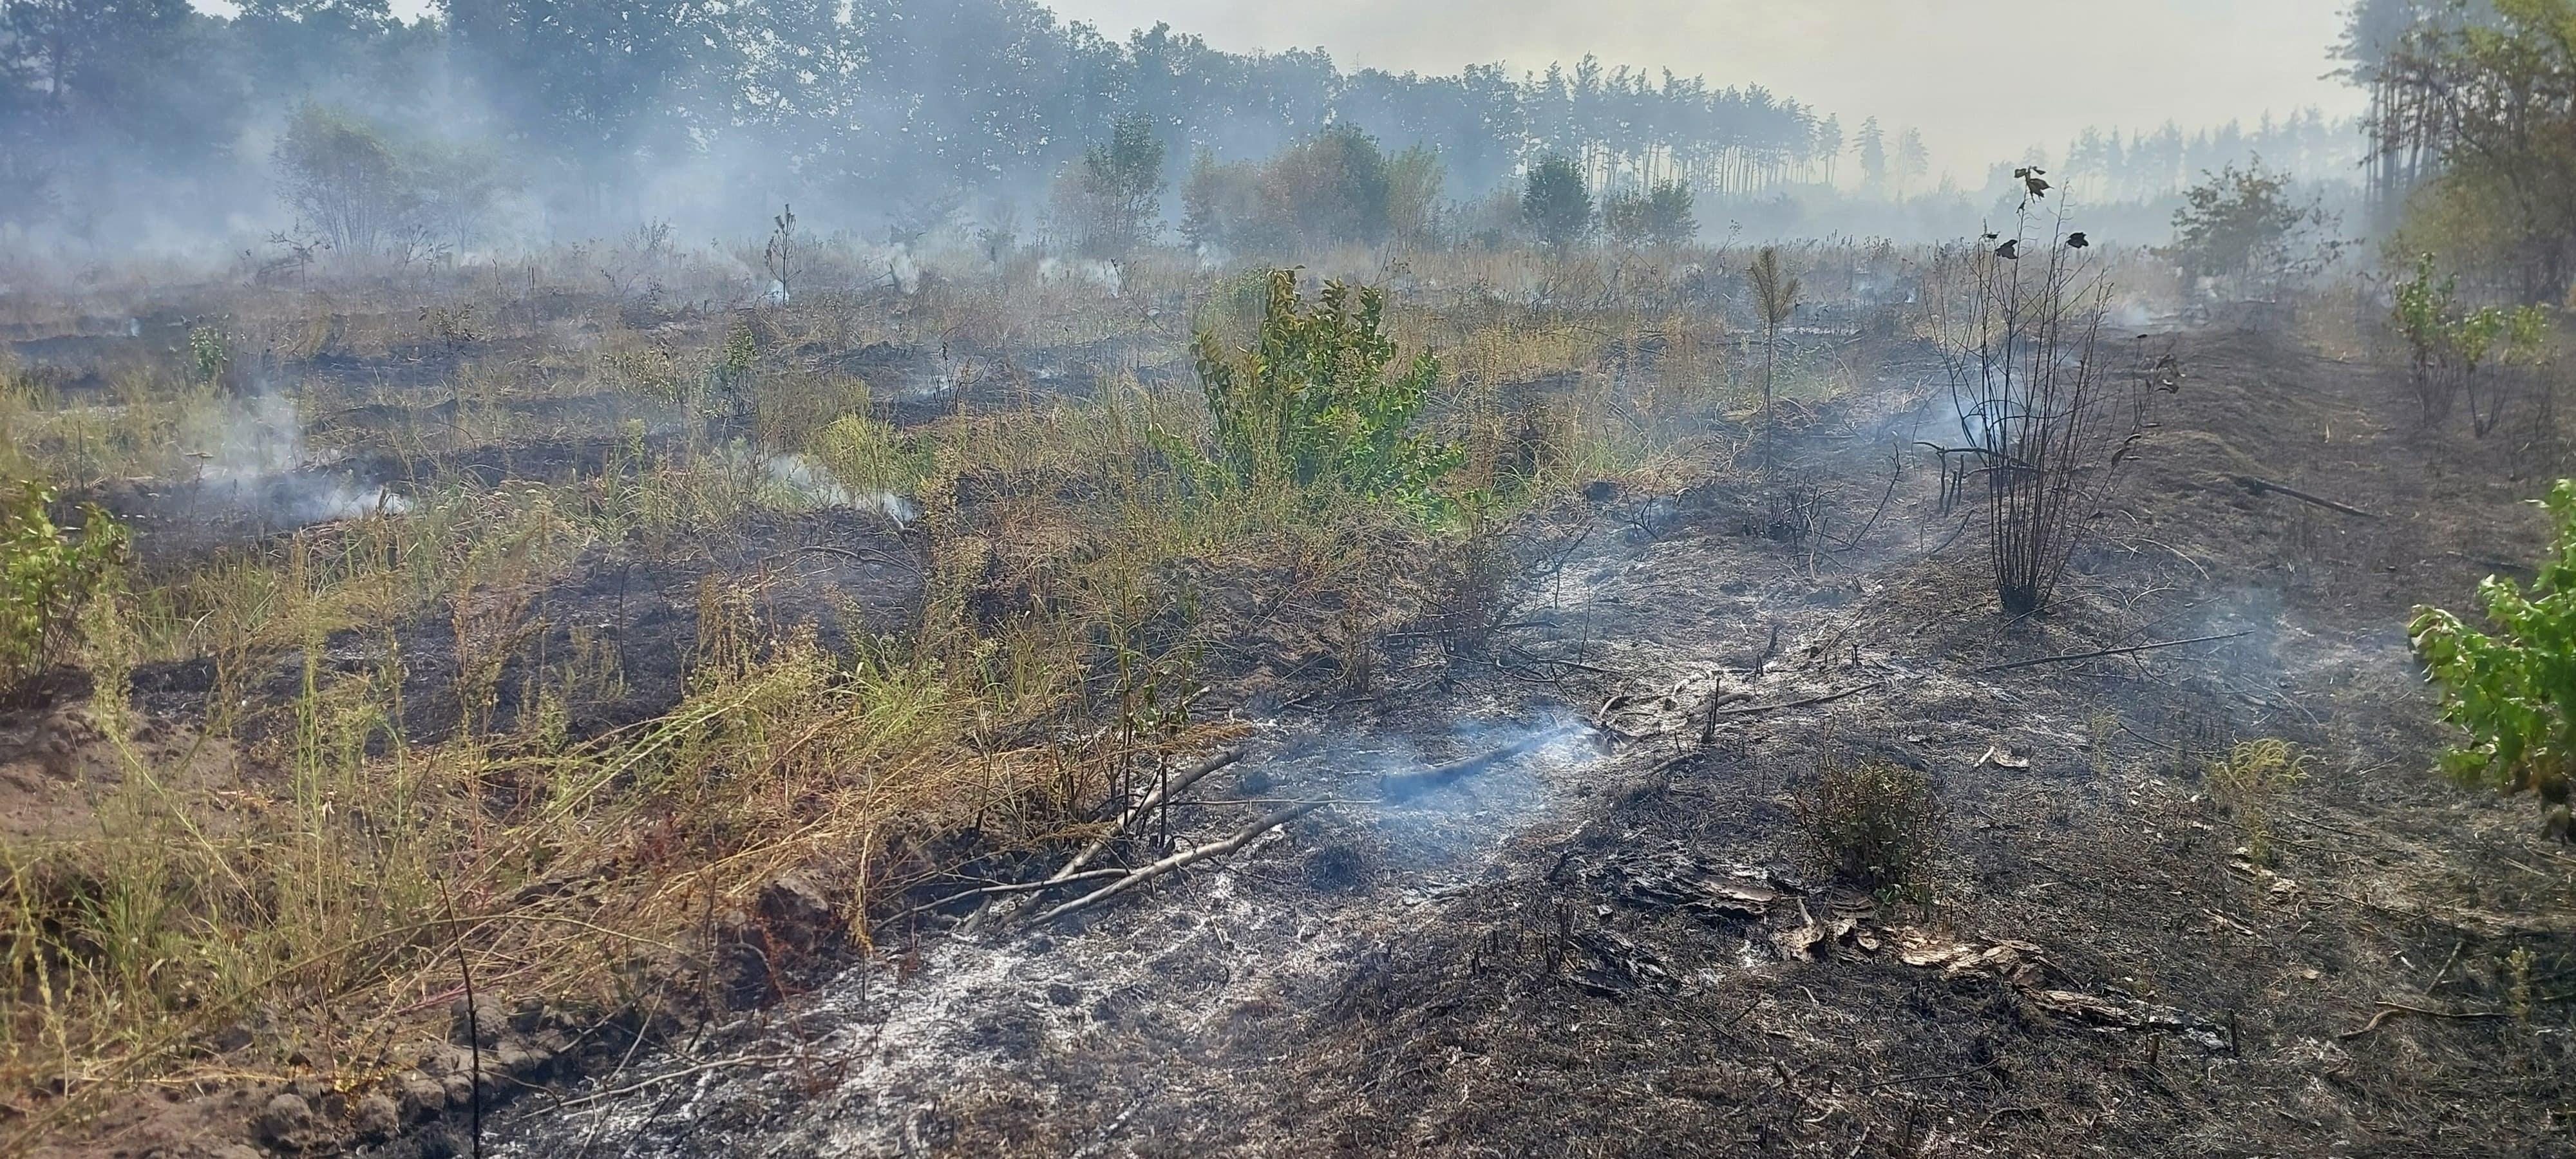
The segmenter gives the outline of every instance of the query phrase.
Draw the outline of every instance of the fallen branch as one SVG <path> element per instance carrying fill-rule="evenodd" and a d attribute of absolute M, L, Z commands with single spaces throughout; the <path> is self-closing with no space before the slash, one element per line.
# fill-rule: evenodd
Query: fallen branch
<path fill-rule="evenodd" d="M 1105 868 L 1081 873 L 1061 873 L 1049 879 L 992 885 L 969 889 L 917 905 L 886 918 L 880 925 L 890 925 L 914 914 L 944 909 L 958 902 L 980 897 L 997 896 L 1042 890 L 1056 886 L 1116 877 L 1129 871 L 1117 868 Z"/>
<path fill-rule="evenodd" d="M 634 1093 L 668 1081 L 710 1071 L 742 1066 L 786 1062 L 808 1061 L 810 1057 L 790 1054 L 747 1054 L 704 1062 L 661 1073 L 625 1086 L 597 1092 L 556 1104 L 554 1110 L 569 1110 Z"/>
<path fill-rule="evenodd" d="M 763 566 L 802 554 L 823 554 L 841 557 L 856 562 L 895 566 L 918 576 L 922 573 L 920 566 L 910 560 L 882 552 L 851 549 L 828 545 L 810 544 L 766 556 L 762 561 Z"/>
<path fill-rule="evenodd" d="M 1833 692 L 1794 701 L 1723 710 L 1712 714 L 1712 720 L 1716 717 L 1736 718 L 1828 703 L 1882 687 L 1887 683 L 1883 679 Z"/>
<path fill-rule="evenodd" d="M 2381 518 L 2375 513 L 2252 476 L 2238 475 L 2233 478 L 2240 485 L 2255 493 L 2273 492 L 2320 507 L 2359 517 L 2374 519 Z"/>
<path fill-rule="evenodd" d="M 2403 1014 L 2459 1020 L 2501 1019 L 2511 1015 L 2500 1011 L 2448 1011 L 2382 1000 L 2375 1004 L 2381 1008 L 2362 1028 L 2340 1034 L 2339 1038 L 2350 1039 L 2370 1033 L 2390 1018 Z"/>
<path fill-rule="evenodd" d="M 1090 843 L 1052 877 L 1039 885 L 1058 884 L 1069 880 L 1094 857 L 1104 851 L 1110 843 L 1173 796 L 1187 789 L 1198 780 L 1240 759 L 1244 752 L 1239 747 L 1220 751 L 1178 775 L 1163 779 L 1133 809 L 1122 812 L 1113 828 Z"/>
<path fill-rule="evenodd" d="M 1097 904 L 1128 890 L 1196 862 L 1232 853 L 1262 834 L 1327 806 L 1329 801 L 1309 801 L 1274 811 L 1225 839 L 1173 854 L 1124 876 L 1104 887 L 1056 906 L 1039 915 L 1031 924 L 1042 925 Z"/>
<path fill-rule="evenodd" d="M 1874 513 L 1861 529 L 1853 534 L 1848 540 L 1840 541 L 1842 550 L 1856 549 L 1859 543 L 1876 525 L 1884 515 L 1901 476 L 1902 462 L 1900 449 L 1892 453 L 1892 465 L 1890 481 Z"/>
<path fill-rule="evenodd" d="M 2134 646 L 2055 655 L 1992 665 L 1970 670 L 1969 675 L 1985 674 L 2056 663 L 2125 655 L 2206 642 L 2222 641 L 2250 635 L 2250 630 Z"/>
<path fill-rule="evenodd" d="M 1966 1077 L 1982 1073 L 1992 1068 L 1996 1063 L 1990 1062 L 1970 1068 L 1946 1072 L 1906 1076 L 1863 1085 L 1854 1088 L 1854 1093 L 1863 1093 L 1891 1087 L 1915 1083 Z"/>
<path fill-rule="evenodd" d="M 1051 908 L 1033 919 L 1031 925 L 1042 925 L 1103 902 L 1119 894 L 1200 861 L 1231 854 L 1263 834 L 1337 802 L 1331 799 L 1296 802 L 1263 816 L 1224 839 L 1173 854 L 1121 876 L 1104 887 Z M 1568 724 L 1547 729 L 1486 753 L 1427 770 L 1389 778 L 1382 783 L 1384 801 L 1406 798 L 1537 748 L 1585 728 L 1580 724 Z"/>
<path fill-rule="evenodd" d="M 1713 743 L 1720 710 L 1728 705 L 1751 699 L 1753 694 L 1746 692 L 1722 692 L 1722 681 L 1712 686 L 1706 701 L 1703 727 L 1700 734 L 1700 743 L 1705 746 Z"/>

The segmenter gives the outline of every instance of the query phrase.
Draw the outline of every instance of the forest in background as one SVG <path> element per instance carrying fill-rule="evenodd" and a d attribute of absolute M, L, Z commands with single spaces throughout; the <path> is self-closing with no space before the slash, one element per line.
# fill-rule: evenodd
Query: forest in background
<path fill-rule="evenodd" d="M 1569 158 L 1597 197 L 1674 182 L 1755 229 L 1843 228 L 1793 202 L 1934 200 L 1973 216 L 2010 191 L 2009 168 L 2047 155 L 2002 159 L 1975 190 L 1934 178 L 1919 132 L 1868 118 L 1854 125 L 1772 90 L 1584 59 L 1526 74 L 1488 63 L 1443 76 L 1342 69 L 1323 49 L 1237 54 L 1161 24 L 1119 40 L 1025 0 L 791 0 L 769 3 L 442 0 L 433 17 L 403 23 L 382 0 L 247 0 L 230 19 L 201 13 L 184 0 L 8 0 L 0 5 L 0 226 L 25 241 L 124 250 L 238 249 L 244 237 L 374 248 L 459 249 L 617 233 L 644 221 L 672 222 L 690 234 L 739 232 L 793 202 L 811 219 L 900 242 L 943 224 L 969 222 L 996 235 L 1031 235 L 1068 174 L 1130 124 L 1150 139 L 1155 171 L 1140 189 L 1161 226 L 1181 227 L 1192 172 L 1305 150 L 1310 161 L 1348 160 L 1322 132 L 1364 133 L 1389 161 L 1414 148 L 1417 191 L 1462 237 L 1489 233 L 1508 205 L 1479 221 L 1469 202 L 1514 184 L 1540 158 Z M 2353 127 L 2311 111 L 2216 129 L 2088 130 L 2064 158 L 2099 175 L 2098 201 L 2167 200 L 2207 169 L 2256 155 L 2303 178 L 2351 173 L 2361 143 Z M 315 173 L 383 202 L 356 231 L 323 222 L 307 190 Z M 1366 173 L 1304 173 L 1306 185 L 1371 179 Z"/>

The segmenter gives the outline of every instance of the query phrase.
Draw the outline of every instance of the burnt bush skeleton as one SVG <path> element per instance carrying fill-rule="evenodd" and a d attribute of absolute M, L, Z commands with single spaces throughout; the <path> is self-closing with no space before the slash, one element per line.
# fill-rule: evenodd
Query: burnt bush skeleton
<path fill-rule="evenodd" d="M 1936 281 L 1945 293 L 1936 313 L 1950 396 L 1964 446 L 1935 448 L 1953 469 L 1946 498 L 1963 498 L 1971 481 L 1982 481 L 1993 576 L 2002 611 L 2018 617 L 2044 608 L 2086 527 L 2109 497 L 2120 466 L 2146 430 L 2146 407 L 2137 399 L 2123 400 L 2096 355 L 2108 304 L 2109 284 L 2087 250 L 2067 247 L 2064 213 L 2040 220 L 2026 198 L 2015 221 L 2013 240 L 2032 242 L 2015 257 L 1982 243 L 1951 245 L 1936 256 Z"/>

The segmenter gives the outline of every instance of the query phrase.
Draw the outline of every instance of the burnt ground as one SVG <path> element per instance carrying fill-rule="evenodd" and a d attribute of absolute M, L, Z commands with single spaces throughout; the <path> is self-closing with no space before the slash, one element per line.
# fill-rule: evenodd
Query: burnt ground
<path fill-rule="evenodd" d="M 1200 784 L 1171 818 L 1174 845 L 1213 840 L 1281 800 L 1339 801 L 1236 853 L 1041 929 L 1002 904 L 958 930 L 920 914 L 877 931 L 876 955 L 797 999 L 517 1107 L 493 1133 L 497 1155 L 889 1154 L 2576 1154 L 2576 1085 L 2568 1081 L 2576 859 L 2537 838 L 2530 804 L 2459 791 L 2428 772 L 2443 738 L 2402 636 L 2414 602 L 2466 603 L 2478 578 L 2540 548 L 2539 474 L 2517 478 L 2498 446 L 2419 429 L 2401 381 L 2270 332 L 2187 338 L 2188 379 L 2047 616 L 2007 622 L 1980 588 L 1981 548 L 1918 468 L 1887 487 L 1887 453 L 1939 409 L 1923 382 L 1826 406 L 1775 479 L 1547 512 L 1530 532 L 1506 630 L 1482 660 L 1389 646 L 1387 685 L 1369 698 L 1250 724 L 1246 758 Z M 1884 902 L 1837 888 L 1798 837 L 1797 794 L 1835 757 L 1876 756 L 1929 770 L 1944 802 L 1943 853 L 1926 897 Z M 2270 818 L 2276 859 L 2259 866 L 2201 779 L 2205 760 L 2233 739 L 2293 739 L 2314 762 Z M 1421 795 L 1381 801 L 1386 773 L 1489 748 L 1563 719 L 1600 726 Z M 1978 672 L 1997 663 L 2218 634 L 2229 639 L 2104 659 Z M 1823 535 L 1776 535 L 1783 492 L 1828 496 Z M 2244 485 L 2242 475 L 2287 485 L 2375 514 L 2345 515 Z M 1703 746 L 1698 712 L 1713 686 L 1743 694 Z"/>

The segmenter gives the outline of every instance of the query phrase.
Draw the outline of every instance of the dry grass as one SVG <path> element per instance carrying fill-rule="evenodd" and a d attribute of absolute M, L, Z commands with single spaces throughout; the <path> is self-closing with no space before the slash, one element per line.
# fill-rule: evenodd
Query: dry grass
<path fill-rule="evenodd" d="M 966 861 L 1083 837 L 1099 803 L 1151 764 L 1223 733 L 1186 710 L 1211 682 L 1377 681 L 1376 636 L 1417 623 L 1469 649 L 1498 616 L 1509 514 L 1597 477 L 1658 481 L 1746 399 L 1742 351 L 1722 310 L 1686 302 L 1679 262 L 1478 252 L 1321 255 L 1316 271 L 1403 269 L 1394 324 L 1403 341 L 1444 351 L 1437 424 L 1469 449 L 1460 522 L 1437 527 L 1339 495 L 1193 493 L 1154 449 L 1149 430 L 1196 434 L 1205 417 L 1194 386 L 1141 373 L 1196 320 L 1221 322 L 1226 274 L 1165 254 L 1099 272 L 892 253 L 843 241 L 819 247 L 809 283 L 860 287 L 768 305 L 723 264 L 631 242 L 450 271 L 357 271 L 223 292 L 228 378 L 206 383 L 179 361 L 127 369 L 101 396 L 0 372 L 0 473 L 154 491 L 191 479 L 240 417 L 246 384 L 289 381 L 305 446 L 397 465 L 402 505 L 150 560 L 84 616 L 82 667 L 106 765 L 94 787 L 95 823 L 0 845 L 1 973 L 21 998 L 0 1021 L 0 1085 L 39 1108 L 7 1129 L 22 1147 L 73 1121 L 95 1097 L 141 1082 L 321 1069 L 351 1088 L 385 1074 L 390 1048 L 439 1028 L 464 955 L 483 989 L 613 1012 L 720 1002 L 719 921 L 790 872 L 819 884 L 863 947 L 893 899 Z M 901 497 L 916 591 L 900 632 L 858 631 L 855 606 L 819 622 L 776 614 L 754 525 L 836 499 L 823 484 L 856 498 Z M 616 647 L 591 627 L 549 624 L 544 596 L 598 560 L 692 560 L 701 572 L 681 694 L 645 720 L 585 736 L 566 722 L 626 686 Z M 1088 393 L 979 403 L 901 428 L 889 420 L 892 388 L 838 368 L 837 354 L 884 341 L 943 353 L 959 379 L 1010 383 L 1015 350 L 1076 347 L 1111 371 Z M 1870 765 L 1831 813 L 1896 835 L 1854 855 L 1878 885 L 1910 881 L 1921 803 Z M 202 711 L 179 721 L 146 712 L 131 693 L 135 674 L 179 664 L 206 671 Z M 598 442 L 598 460 L 518 478 L 512 456 L 570 435 Z M 315 373 L 322 355 L 434 368 L 421 385 Z M 419 651 L 435 646 L 453 718 L 421 732 Z M 1783 367 L 1783 395 L 1832 389 L 1830 368 Z M 801 454 L 814 476 L 782 481 L 771 457 Z M 206 1045 L 238 1027 L 254 1044 L 219 1057 Z"/>
<path fill-rule="evenodd" d="M 2258 864 L 2270 864 L 2274 855 L 2271 820 L 2282 798 L 2306 777 L 2309 758 L 2294 745 L 2281 739 L 2266 738 L 2235 743 L 2224 756 L 2209 760 L 2206 773 L 2212 796 L 2240 832 L 2246 856 Z"/>

